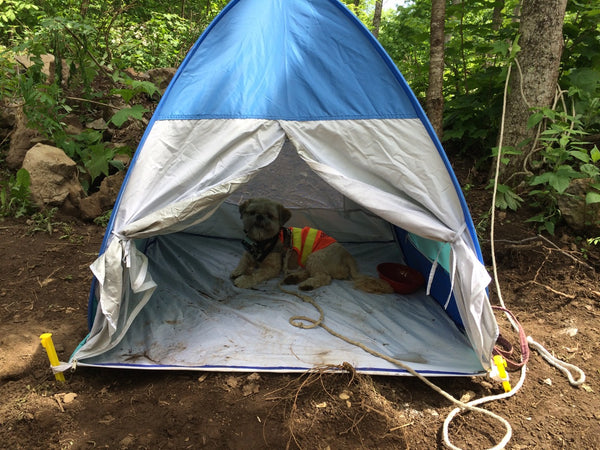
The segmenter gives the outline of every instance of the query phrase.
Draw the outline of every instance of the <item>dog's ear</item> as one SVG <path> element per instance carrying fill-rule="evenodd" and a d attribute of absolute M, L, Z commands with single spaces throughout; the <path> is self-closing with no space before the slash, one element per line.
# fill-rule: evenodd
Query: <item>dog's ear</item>
<path fill-rule="evenodd" d="M 279 213 L 279 221 L 281 226 L 285 224 L 291 217 L 291 212 L 282 205 L 278 205 Z"/>
<path fill-rule="evenodd" d="M 244 217 L 243 216 L 246 210 L 250 203 L 251 203 L 252 199 L 248 199 L 241 204 L 239 205 L 239 209 L 240 217 Z"/>

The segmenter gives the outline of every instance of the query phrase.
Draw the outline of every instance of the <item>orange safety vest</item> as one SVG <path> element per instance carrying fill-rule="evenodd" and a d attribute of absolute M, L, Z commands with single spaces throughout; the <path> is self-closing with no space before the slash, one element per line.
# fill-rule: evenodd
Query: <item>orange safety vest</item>
<path fill-rule="evenodd" d="M 298 264 L 303 267 L 305 266 L 306 260 L 311 253 L 324 248 L 336 242 L 337 241 L 320 230 L 308 227 L 301 228 L 297 227 L 289 227 L 291 239 L 291 246 L 298 255 Z M 283 233 L 281 238 L 283 242 Z"/>

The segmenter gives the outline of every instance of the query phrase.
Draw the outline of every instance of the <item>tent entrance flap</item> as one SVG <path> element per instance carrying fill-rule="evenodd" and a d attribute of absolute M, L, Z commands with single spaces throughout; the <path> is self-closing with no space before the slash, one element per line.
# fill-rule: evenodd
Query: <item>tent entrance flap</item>
<path fill-rule="evenodd" d="M 348 361 L 362 373 L 407 375 L 403 370 L 358 348 L 333 337 L 321 328 L 303 329 L 293 327 L 289 322 L 290 317 L 300 315 L 318 318 L 317 311 L 296 297 L 283 293 L 278 287 L 278 280 L 272 280 L 253 290 L 237 289 L 227 277 L 243 250 L 238 239 L 225 237 L 229 230 L 233 231 L 237 217 L 235 205 L 227 204 L 203 227 L 205 232 L 212 229 L 211 221 L 221 224 L 222 236 L 214 237 L 191 233 L 175 233 L 149 239 L 145 252 L 149 260 L 149 269 L 158 287 L 147 304 L 135 319 L 121 342 L 104 354 L 77 362 L 82 365 L 168 369 L 178 369 L 300 372 L 326 366 L 336 366 Z M 424 289 L 410 295 L 370 295 L 354 290 L 350 281 L 336 281 L 309 294 L 325 311 L 325 323 L 334 330 L 375 350 L 405 362 L 416 370 L 429 375 L 472 375 L 484 371 L 477 356 L 466 338 L 436 301 L 425 295 Z M 356 241 L 349 230 L 343 238 L 355 241 L 343 243 L 357 259 L 363 272 L 373 274 L 377 263 L 384 261 L 404 262 L 395 241 Z M 319 210 L 296 214 L 301 222 L 306 216 L 319 216 Z M 370 218 L 360 218 L 357 212 L 352 223 L 370 222 Z M 385 239 L 383 228 L 376 234 Z"/>

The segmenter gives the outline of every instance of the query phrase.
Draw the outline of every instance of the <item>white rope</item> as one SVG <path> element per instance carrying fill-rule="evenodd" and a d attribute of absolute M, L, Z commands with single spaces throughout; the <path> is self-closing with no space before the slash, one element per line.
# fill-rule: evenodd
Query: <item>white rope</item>
<path fill-rule="evenodd" d="M 505 116 L 508 86 L 512 64 L 508 68 L 504 91 L 503 110 L 501 123 L 497 158 L 492 202 L 492 207 L 490 227 L 490 232 L 492 263 L 494 278 L 499 298 L 504 309 L 504 303 L 501 297 L 501 292 L 498 280 L 497 266 L 495 258 L 494 237 L 495 208 L 500 167 L 502 145 L 504 130 L 504 120 Z M 525 381 L 526 365 L 521 368 L 521 376 L 519 382 L 508 392 L 493 396 L 484 397 L 467 403 L 468 406 L 476 405 L 500 399 L 507 398 L 515 394 L 521 387 Z M 512 436 L 512 428 L 509 422 L 502 417 L 486 410 L 481 411 L 485 411 L 504 425 L 506 432 L 502 440 L 495 446 L 489 450 L 495 450 L 504 448 Z M 459 407 L 450 412 L 444 422 L 442 432 L 444 445 L 454 450 L 462 450 L 451 443 L 448 432 L 449 424 L 457 414 L 461 411 Z M 515 329 L 518 330 L 518 326 L 508 314 L 506 316 Z"/>
<path fill-rule="evenodd" d="M 508 84 L 512 65 L 509 65 L 507 72 L 507 77 L 505 85 L 502 116 L 495 173 L 490 228 L 490 238 L 492 262 L 493 271 L 495 284 L 499 302 L 503 309 L 507 309 L 503 299 L 499 282 L 498 277 L 494 243 L 495 210 L 496 198 L 500 167 L 504 130 L 504 123 L 506 108 L 506 103 Z M 578 386 L 585 382 L 585 374 L 581 369 L 576 366 L 561 360 L 551 355 L 542 345 L 537 342 L 529 335 L 527 341 L 531 347 L 535 348 L 546 361 L 558 369 L 566 375 L 571 385 Z M 509 313 L 504 314 L 515 330 L 518 331 L 518 325 L 513 319 Z M 576 371 L 579 375 L 578 380 L 575 380 L 570 370 Z M 520 71 L 520 68 L 517 60 L 517 65 Z"/>
<path fill-rule="evenodd" d="M 570 384 L 574 386 L 580 386 L 585 382 L 586 378 L 585 373 L 579 367 L 561 360 L 550 354 L 544 347 L 528 335 L 527 341 L 531 347 L 538 351 L 543 358 L 550 364 L 560 370 L 568 379 Z M 571 369 L 578 374 L 578 380 L 574 379 Z"/>
<path fill-rule="evenodd" d="M 517 384 L 508 392 L 496 395 L 480 398 L 467 403 L 470 406 L 474 406 L 492 401 L 504 399 L 513 396 L 522 386 L 525 380 L 526 367 L 524 365 L 521 369 L 521 375 Z M 501 416 L 486 410 L 481 410 L 486 412 L 491 416 L 498 420 L 505 426 L 506 430 L 505 436 L 503 438 L 498 444 L 489 450 L 494 450 L 503 449 L 510 440 L 512 436 L 512 428 L 509 422 Z M 442 433 L 445 445 L 454 450 L 461 450 L 460 448 L 453 445 L 450 441 L 448 431 L 449 425 L 453 418 L 462 410 L 459 408 L 454 408 L 446 418 L 443 424 Z"/>
<path fill-rule="evenodd" d="M 70 362 L 63 362 L 61 361 L 57 366 L 50 365 L 51 371 L 55 374 L 59 373 L 63 373 L 69 370 L 74 371 L 76 368 L 76 361 Z"/>
<path fill-rule="evenodd" d="M 508 86 L 510 77 L 512 64 L 509 64 L 504 88 L 503 107 L 498 146 L 498 154 L 496 160 L 490 227 L 490 241 L 493 272 L 496 289 L 500 305 L 506 310 L 500 287 L 495 256 L 495 218 L 497 190 L 498 185 L 502 152 Z M 582 384 L 585 380 L 585 374 L 580 368 L 560 360 L 551 355 L 545 348 L 528 336 L 527 341 L 529 345 L 534 347 L 549 363 L 563 372 L 568 377 L 570 384 L 576 386 Z M 468 403 L 468 405 L 476 405 L 513 396 L 521 389 L 526 378 L 527 363 L 521 367 L 521 373 L 519 381 L 510 391 L 498 395 L 485 397 Z M 446 418 L 443 425 L 443 440 L 445 445 L 454 450 L 462 450 L 450 442 L 448 431 L 449 424 L 461 409 L 456 407 Z M 503 449 L 512 436 L 512 429 L 509 423 L 502 417 L 494 415 L 496 419 L 503 423 L 507 431 L 501 442 L 490 450 Z M 505 312 L 506 317 L 513 327 L 515 331 L 519 332 L 519 326 L 509 313 Z M 569 369 L 579 372 L 579 379 L 575 381 Z"/>
<path fill-rule="evenodd" d="M 502 153 L 506 109 L 508 88 L 512 65 L 510 63 L 507 70 L 507 75 L 505 83 L 503 99 L 503 106 L 499 137 L 498 150 L 498 154 L 496 160 L 495 174 L 494 181 L 491 211 L 490 226 L 490 240 L 493 276 L 498 297 L 501 306 L 506 309 L 502 296 L 497 269 L 497 265 L 495 255 L 495 219 L 497 191 L 499 180 L 500 168 Z M 518 330 L 518 325 L 509 314 L 505 315 L 515 330 Z"/>

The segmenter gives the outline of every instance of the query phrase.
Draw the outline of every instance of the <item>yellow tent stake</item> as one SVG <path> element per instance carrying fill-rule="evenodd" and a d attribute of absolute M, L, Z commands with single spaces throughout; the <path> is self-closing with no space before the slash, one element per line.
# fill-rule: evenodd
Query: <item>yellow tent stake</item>
<path fill-rule="evenodd" d="M 52 339 L 52 333 L 45 333 L 40 335 L 41 345 L 45 348 L 51 365 L 53 366 L 57 366 L 60 364 Z M 56 380 L 61 381 L 65 381 L 64 373 L 60 372 L 56 372 L 55 375 Z"/>
<path fill-rule="evenodd" d="M 496 355 L 492 358 L 495 364 L 498 369 L 499 376 L 502 381 L 503 389 L 504 387 L 505 392 L 510 392 L 512 388 L 509 381 L 509 377 L 505 369 L 507 365 L 506 361 L 504 359 L 501 355 Z"/>

